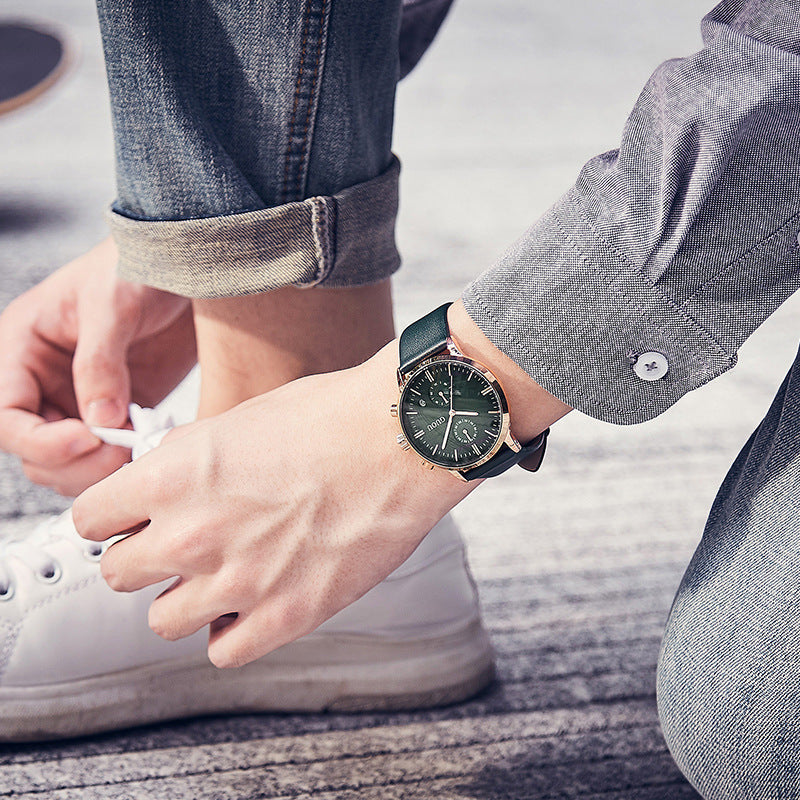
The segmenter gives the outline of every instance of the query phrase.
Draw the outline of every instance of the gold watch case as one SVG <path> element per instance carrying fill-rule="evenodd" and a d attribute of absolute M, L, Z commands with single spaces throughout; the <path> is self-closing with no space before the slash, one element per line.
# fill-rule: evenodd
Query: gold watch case
<path fill-rule="evenodd" d="M 419 457 L 423 465 L 431 469 L 439 469 L 449 472 L 463 481 L 467 480 L 460 469 L 443 467 L 430 461 L 414 447 L 404 434 L 399 417 L 399 408 L 405 386 L 412 378 L 432 364 L 441 361 L 456 361 L 464 363 L 481 373 L 498 394 L 501 408 L 501 423 L 499 435 L 491 450 L 478 460 L 465 467 L 463 471 L 468 471 L 484 464 L 497 454 L 504 444 L 515 452 L 520 451 L 521 445 L 510 431 L 510 417 L 506 397 L 501 385 L 493 373 L 482 364 L 464 356 L 450 339 L 448 339 L 447 350 L 426 358 L 405 375 L 398 369 L 397 373 L 399 393 L 398 402 L 391 405 L 390 412 L 398 421 L 400 432 L 397 437 L 398 445 L 405 450 L 413 450 Z"/>

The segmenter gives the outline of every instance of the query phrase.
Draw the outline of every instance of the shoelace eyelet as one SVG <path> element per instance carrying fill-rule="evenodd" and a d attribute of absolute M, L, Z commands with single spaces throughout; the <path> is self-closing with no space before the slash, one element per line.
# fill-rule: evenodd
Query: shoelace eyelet
<path fill-rule="evenodd" d="M 3 602 L 11 600 L 15 593 L 13 582 L 6 587 L 4 592 L 0 590 L 0 602 Z"/>
<path fill-rule="evenodd" d="M 53 562 L 48 570 L 44 572 L 36 572 L 37 581 L 38 580 L 43 583 L 48 584 L 56 583 L 62 576 L 62 571 L 60 565 L 57 563 Z"/>
<path fill-rule="evenodd" d="M 83 550 L 84 557 L 88 560 L 92 562 L 100 561 L 104 551 L 102 545 L 94 544 Z"/>

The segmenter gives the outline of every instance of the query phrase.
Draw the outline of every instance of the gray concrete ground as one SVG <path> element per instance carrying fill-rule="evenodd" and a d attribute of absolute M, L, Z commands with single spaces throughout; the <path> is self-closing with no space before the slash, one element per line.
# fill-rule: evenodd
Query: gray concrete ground
<path fill-rule="evenodd" d="M 241 717 L 194 720 L 60 744 L 6 747 L 0 751 L 0 796 L 67 798 L 402 798 L 606 798 L 610 800 L 680 800 L 697 797 L 672 763 L 658 728 L 654 700 L 654 669 L 662 626 L 679 577 L 700 535 L 707 510 L 730 461 L 764 412 L 795 352 L 799 304 L 794 299 L 770 319 L 742 350 L 738 367 L 647 425 L 622 430 L 573 413 L 554 430 L 547 468 L 534 478 L 518 470 L 487 485 L 457 508 L 498 655 L 499 681 L 487 693 L 461 706 L 426 713 Z M 403 200 L 399 234 L 407 265 L 396 281 L 399 325 L 452 297 L 566 188 L 588 156 L 615 146 L 625 116 L 648 75 L 660 60 L 698 48 L 698 21 L 707 4 L 690 0 L 575 0 L 569 3 L 460 0 L 436 46 L 399 94 L 396 149 L 404 161 Z M 111 145 L 98 37 L 90 0 L 39 0 L 36 12 L 68 23 L 83 51 L 71 80 L 49 99 L 0 123 L 0 301 L 5 302 L 104 234 L 100 211 L 113 194 Z M 28 486 L 8 458 L 0 464 L 0 512 L 10 526 L 22 516 L 61 508 L 63 500 Z M 26 14 L 29 2 L 5 0 L 2 11 Z"/>

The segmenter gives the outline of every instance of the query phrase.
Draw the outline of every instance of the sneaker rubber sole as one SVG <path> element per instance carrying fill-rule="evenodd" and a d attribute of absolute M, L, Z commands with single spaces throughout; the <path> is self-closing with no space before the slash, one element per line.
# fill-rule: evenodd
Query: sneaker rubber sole
<path fill-rule="evenodd" d="M 327 634 L 310 635 L 241 668 L 224 671 L 197 659 L 156 664 L 66 683 L 0 689 L 0 741 L 15 742 L 68 738 L 195 716 L 232 713 L 412 710 L 446 705 L 466 700 L 488 686 L 494 678 L 493 654 L 489 639 L 479 619 L 459 631 L 442 637 L 402 641 L 371 636 Z"/>

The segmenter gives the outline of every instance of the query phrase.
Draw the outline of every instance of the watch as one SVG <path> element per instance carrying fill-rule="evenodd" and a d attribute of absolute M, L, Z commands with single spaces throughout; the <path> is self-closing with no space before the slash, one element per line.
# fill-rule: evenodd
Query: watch
<path fill-rule="evenodd" d="M 397 437 L 399 446 L 415 451 L 429 467 L 446 469 L 464 481 L 496 476 L 518 463 L 530 471 L 537 471 L 543 459 L 549 428 L 526 445 L 521 445 L 512 434 L 507 401 L 501 386 L 490 370 L 460 352 L 450 336 L 447 320 L 448 302 L 407 327 L 400 337 L 398 379 L 400 394 L 398 403 L 391 406 L 391 414 L 398 418 L 401 432 Z"/>

